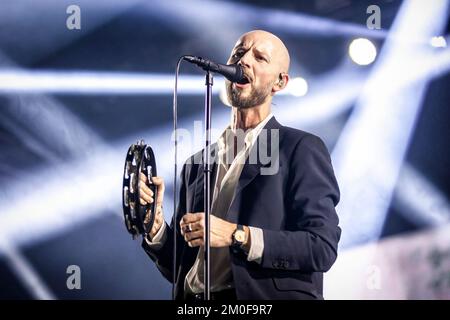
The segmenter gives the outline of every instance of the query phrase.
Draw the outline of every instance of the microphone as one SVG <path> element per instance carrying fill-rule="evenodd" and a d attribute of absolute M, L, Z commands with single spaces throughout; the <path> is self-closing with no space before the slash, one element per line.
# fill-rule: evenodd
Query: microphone
<path fill-rule="evenodd" d="M 202 68 L 206 71 L 210 71 L 218 73 L 222 75 L 230 81 L 235 82 L 242 84 L 248 83 L 248 81 L 245 77 L 243 72 L 242 67 L 236 64 L 226 65 L 217 63 L 201 57 L 187 55 L 182 58 L 187 61 L 195 64 Z"/>

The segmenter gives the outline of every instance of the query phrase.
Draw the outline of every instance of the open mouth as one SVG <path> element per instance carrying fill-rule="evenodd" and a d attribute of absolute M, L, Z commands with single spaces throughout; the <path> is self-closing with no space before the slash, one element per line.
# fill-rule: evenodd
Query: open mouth
<path fill-rule="evenodd" d="M 244 74 L 243 77 L 244 78 L 240 81 L 236 83 L 238 84 L 243 85 L 249 84 L 251 81 L 251 80 L 248 76 Z"/>

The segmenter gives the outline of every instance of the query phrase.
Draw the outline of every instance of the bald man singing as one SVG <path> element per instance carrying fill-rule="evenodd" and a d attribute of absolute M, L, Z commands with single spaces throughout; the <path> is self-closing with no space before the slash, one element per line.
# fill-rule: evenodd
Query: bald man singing
<path fill-rule="evenodd" d="M 211 299 L 226 301 L 240 299 L 323 299 L 323 273 L 330 269 L 337 257 L 337 247 L 341 232 L 335 208 L 339 200 L 339 189 L 333 170 L 328 150 L 320 138 L 304 131 L 284 126 L 277 122 L 271 111 L 272 97 L 288 85 L 290 57 L 287 48 L 279 38 L 269 32 L 258 30 L 242 34 L 232 51 L 228 63 L 241 65 L 247 82 L 242 84 L 226 82 L 227 97 L 231 105 L 231 123 L 224 131 L 216 143 L 211 146 L 213 158 L 211 220 Z M 176 299 L 194 301 L 203 299 L 204 250 L 203 150 L 190 158 L 183 167 L 177 212 L 177 261 L 179 265 L 176 275 Z M 158 199 L 154 199 L 145 176 L 141 175 L 141 204 L 157 202 L 155 223 L 148 237 L 143 240 L 142 246 L 161 272 L 169 281 L 173 281 L 173 226 L 165 223 L 162 211 L 164 184 L 162 177 L 154 177 L 152 182 L 158 187 Z"/>

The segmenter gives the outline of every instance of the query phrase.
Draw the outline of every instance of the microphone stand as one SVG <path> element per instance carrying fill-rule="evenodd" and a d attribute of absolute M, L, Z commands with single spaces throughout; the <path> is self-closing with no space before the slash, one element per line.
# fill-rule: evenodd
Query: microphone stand
<path fill-rule="evenodd" d="M 193 63 L 207 71 L 205 83 L 206 87 L 205 102 L 205 152 L 203 169 L 204 185 L 204 212 L 205 218 L 204 241 L 204 300 L 210 300 L 210 222 L 211 196 L 210 191 L 212 166 L 211 165 L 211 106 L 212 96 L 213 76 L 211 71 L 217 72 L 221 74 L 231 81 L 236 82 L 243 80 L 245 77 L 241 67 L 238 65 L 222 65 L 203 58 L 189 55 L 184 55 L 178 60 L 174 96 L 174 131 L 176 132 L 176 104 L 177 81 L 179 64 L 183 60 Z M 174 284 L 176 281 L 176 232 L 174 232 Z M 177 137 L 175 140 L 175 173 L 176 171 L 176 147 Z M 174 190 L 174 207 L 175 209 L 176 195 Z M 174 186 L 176 186 L 176 173 L 174 179 Z"/>
<path fill-rule="evenodd" d="M 205 222 L 204 265 L 204 300 L 210 300 L 210 207 L 211 203 L 210 198 L 210 188 L 212 167 L 211 164 L 211 152 L 210 148 L 211 142 L 211 106 L 212 96 L 213 76 L 209 69 L 206 74 L 206 79 L 205 83 L 206 87 L 205 102 L 205 150 L 204 167 L 203 171 L 204 175 L 204 206 Z"/>

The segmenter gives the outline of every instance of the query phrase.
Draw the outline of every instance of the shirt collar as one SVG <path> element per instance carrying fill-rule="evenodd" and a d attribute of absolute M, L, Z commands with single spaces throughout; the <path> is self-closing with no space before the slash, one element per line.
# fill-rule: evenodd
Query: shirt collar
<path fill-rule="evenodd" d="M 254 128 L 247 130 L 245 133 L 244 143 L 246 148 L 249 148 L 253 145 L 259 134 L 264 127 L 273 116 L 271 112 L 269 115 Z M 229 125 L 222 133 L 217 141 L 219 154 L 224 154 L 227 145 L 231 145 L 233 141 L 232 140 L 234 135 L 229 133 L 231 133 L 231 126 Z"/>
<path fill-rule="evenodd" d="M 271 112 L 269 115 L 254 128 L 248 131 L 245 137 L 245 143 L 246 147 L 251 147 L 254 143 L 262 129 L 264 128 L 267 123 L 273 116 L 273 115 Z"/>

